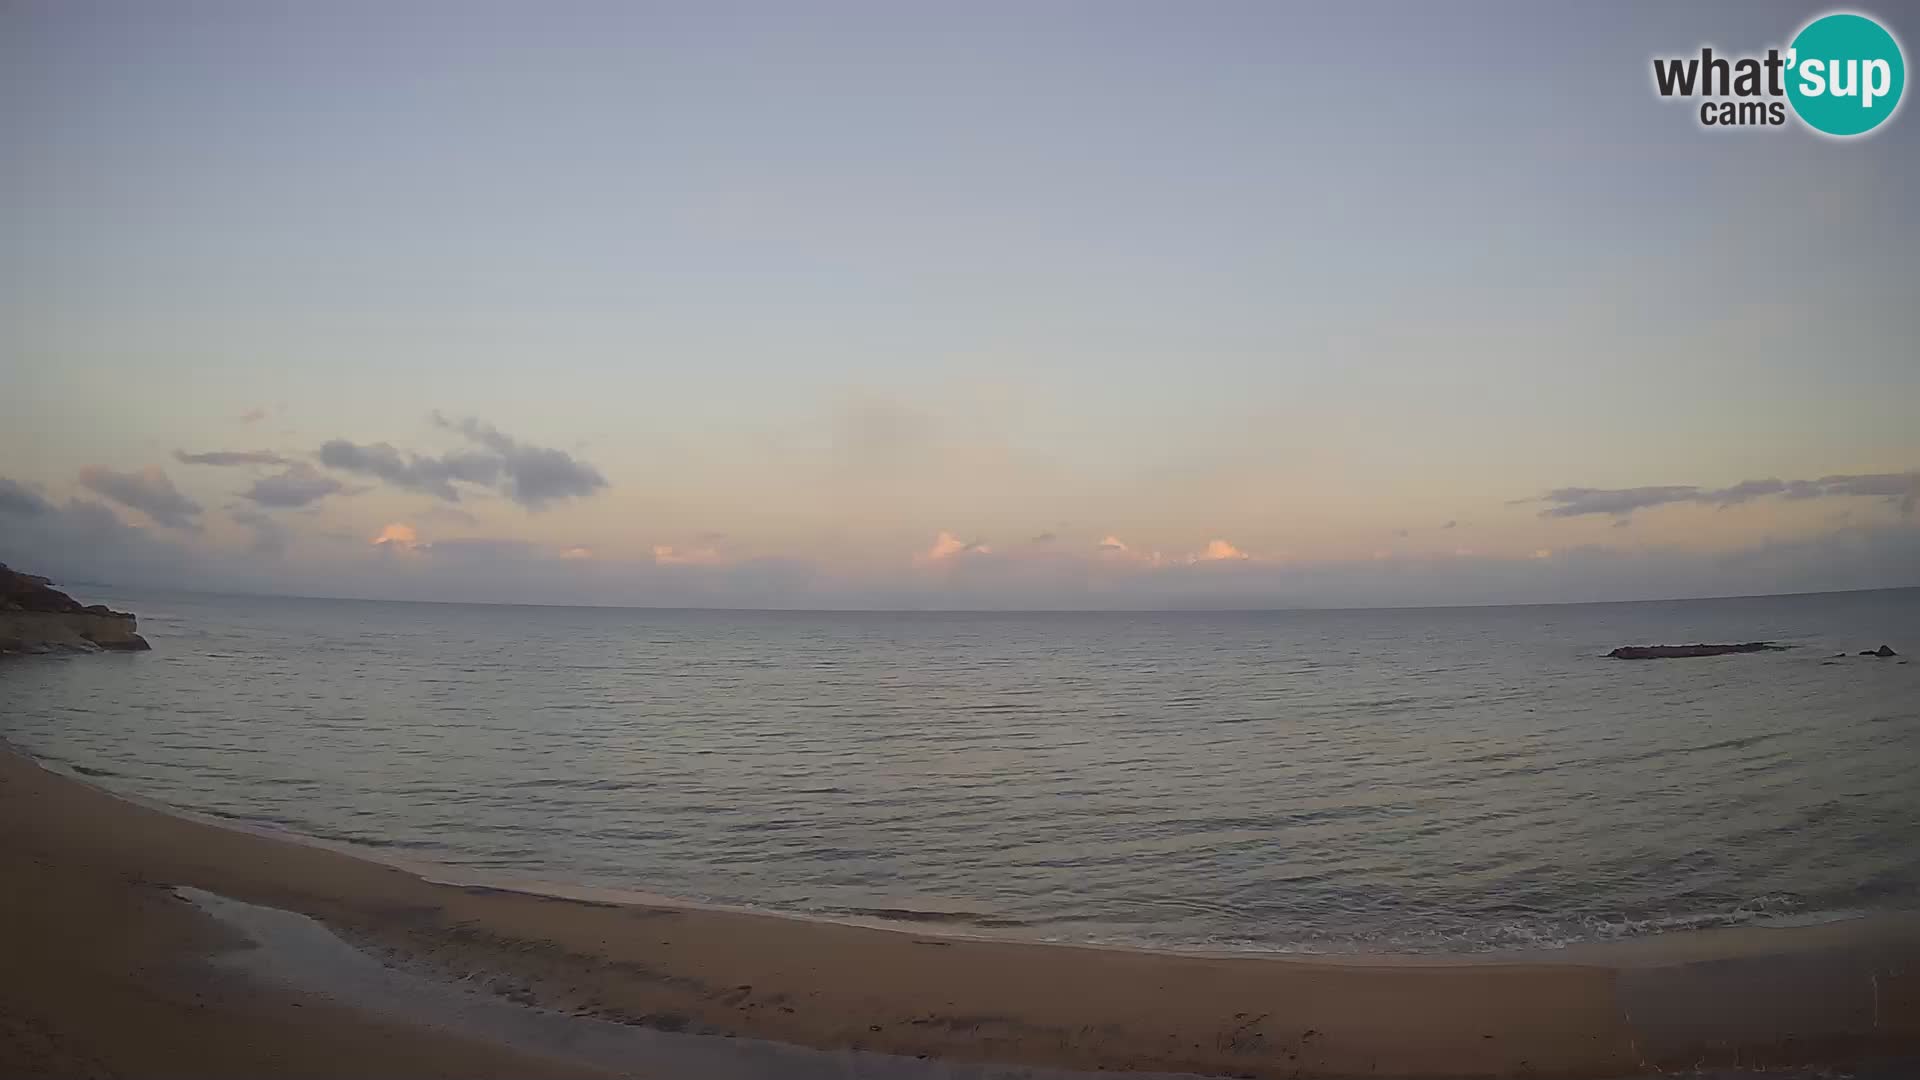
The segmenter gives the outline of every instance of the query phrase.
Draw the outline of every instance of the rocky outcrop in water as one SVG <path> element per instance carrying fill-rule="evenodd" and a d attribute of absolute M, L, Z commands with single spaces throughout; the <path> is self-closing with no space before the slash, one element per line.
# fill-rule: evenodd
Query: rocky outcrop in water
<path fill-rule="evenodd" d="M 55 587 L 45 578 L 17 572 L 0 563 L 0 654 L 61 652 L 140 651 L 151 647 L 136 631 L 136 618 L 132 614 L 113 611 L 103 605 L 83 605 Z"/>
<path fill-rule="evenodd" d="M 1607 658 L 1622 659 L 1690 658 L 1740 653 L 1783 650 L 1789 647 L 1766 642 L 1747 642 L 1749 643 L 1634 646 L 1619 647 L 1607 654 Z"/>

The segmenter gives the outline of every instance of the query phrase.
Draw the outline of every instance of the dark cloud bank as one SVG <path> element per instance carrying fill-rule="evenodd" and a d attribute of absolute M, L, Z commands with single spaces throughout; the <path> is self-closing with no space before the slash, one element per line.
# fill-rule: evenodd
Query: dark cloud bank
<path fill-rule="evenodd" d="M 339 481 L 318 471 L 303 462 L 291 466 L 283 472 L 256 480 L 242 496 L 262 507 L 283 509 L 303 507 L 342 490 L 343 486 Z"/>
<path fill-rule="evenodd" d="M 454 420 L 436 412 L 429 418 L 435 427 L 458 434 L 472 446 L 431 456 L 401 449 L 386 441 L 359 444 L 346 439 L 329 439 L 313 456 L 325 468 L 371 478 L 399 489 L 425 494 L 448 503 L 460 502 L 464 490 L 497 492 L 523 507 L 537 510 L 563 499 L 589 496 L 609 485 L 597 468 L 562 450 L 524 443 L 475 416 Z M 264 508 L 299 508 L 347 489 L 338 481 L 314 469 L 311 464 L 268 450 L 215 450 L 192 453 L 177 449 L 172 456 L 182 464 L 219 467 L 276 466 L 286 471 L 256 481 L 242 496 Z"/>
<path fill-rule="evenodd" d="M 1725 507 L 1773 496 L 1793 500 L 1849 496 L 1880 497 L 1898 506 L 1902 513 L 1911 514 L 1920 500 L 1920 472 L 1828 476 L 1815 480 L 1782 481 L 1777 479 L 1748 480 L 1719 490 L 1689 485 L 1673 485 L 1615 489 L 1572 487 L 1556 489 L 1536 498 L 1519 501 L 1548 503 L 1540 513 L 1542 517 L 1560 518 L 1593 515 L 1627 516 L 1639 510 L 1670 504 L 1691 504 Z"/>
<path fill-rule="evenodd" d="M 386 442 L 362 445 L 343 439 L 330 440 L 320 448 L 317 457 L 324 466 L 377 479 L 400 489 L 424 493 L 452 503 L 461 500 L 461 485 L 495 490 L 527 509 L 540 509 L 557 500 L 589 496 L 609 485 L 597 468 L 559 449 L 525 444 L 472 416 L 454 422 L 437 412 L 431 416 L 435 426 L 458 433 L 474 446 L 434 457 L 401 450 Z"/>
<path fill-rule="evenodd" d="M 87 466 L 81 470 L 79 478 L 82 485 L 114 502 L 142 513 L 157 523 L 170 528 L 192 531 L 200 528 L 197 519 L 203 509 L 201 505 L 178 491 L 164 472 L 155 467 L 139 472 L 121 472 L 101 466 Z"/>
<path fill-rule="evenodd" d="M 54 508 L 38 490 L 0 476 L 0 515 L 15 517 L 34 517 L 48 512 Z"/>
<path fill-rule="evenodd" d="M 198 453 L 189 453 L 177 449 L 172 456 L 182 464 L 228 467 L 252 465 L 290 465 L 289 459 L 275 453 L 263 450 L 249 451 L 213 451 Z"/>
<path fill-rule="evenodd" d="M 310 465 L 267 450 L 243 451 L 220 450 L 195 453 L 176 450 L 173 457 L 182 464 L 219 467 L 284 466 L 284 472 L 258 479 L 241 496 L 260 506 L 272 509 L 303 507 L 344 489 L 340 482 L 317 471 Z"/>

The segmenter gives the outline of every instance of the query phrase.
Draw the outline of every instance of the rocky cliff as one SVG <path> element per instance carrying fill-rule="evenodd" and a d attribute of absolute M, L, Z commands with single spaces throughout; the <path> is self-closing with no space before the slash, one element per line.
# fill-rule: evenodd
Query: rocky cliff
<path fill-rule="evenodd" d="M 0 563 L 0 655 L 68 651 L 91 652 L 104 650 L 137 651 L 151 648 L 136 631 L 135 615 L 113 611 L 102 605 L 83 605 L 57 589 L 46 579 L 14 571 Z"/>

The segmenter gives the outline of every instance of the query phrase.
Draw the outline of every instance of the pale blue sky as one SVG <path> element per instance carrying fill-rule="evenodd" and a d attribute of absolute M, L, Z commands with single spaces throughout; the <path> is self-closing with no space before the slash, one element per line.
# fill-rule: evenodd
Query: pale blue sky
<path fill-rule="evenodd" d="M 1714 132 L 1649 89 L 1649 57 L 1780 45 L 1819 5 L 739 4 L 163 4 L 13 4 L 0 11 L 0 386 L 0 474 L 57 503 L 100 495 L 80 471 L 157 468 L 205 513 L 167 542 L 203 556 L 252 544 L 232 511 L 269 513 L 289 537 L 273 555 L 338 591 L 367 591 L 366 540 L 397 521 L 428 543 L 480 537 L 659 568 L 655 547 L 702 551 L 709 575 L 754 560 L 804 566 L 827 598 L 888 588 L 960 596 L 966 581 L 917 579 L 910 560 L 944 530 L 999 555 L 1044 533 L 1092 553 L 1108 535 L 1175 561 L 1222 538 L 1274 567 L 1258 588 L 1284 593 L 1282 567 L 1406 556 L 1517 559 L 1571 547 L 1699 552 L 1816 541 L 1833 528 L 1913 529 L 1898 501 L 1860 496 L 1649 508 L 1630 517 L 1549 518 L 1508 502 L 1564 487 L 1624 488 L 1903 473 L 1920 466 L 1920 308 L 1914 304 L 1920 133 L 1909 108 L 1872 138 L 1839 144 L 1797 129 Z M 530 510 L 476 491 L 457 508 L 365 475 L 298 511 L 234 501 L 259 472 L 179 464 L 173 450 L 262 449 L 305 463 L 331 438 L 437 455 L 461 443 L 427 416 L 479 416 L 528 444 L 562 449 L 603 473 L 606 487 Z M 261 560 L 249 584 L 292 570 Z"/>

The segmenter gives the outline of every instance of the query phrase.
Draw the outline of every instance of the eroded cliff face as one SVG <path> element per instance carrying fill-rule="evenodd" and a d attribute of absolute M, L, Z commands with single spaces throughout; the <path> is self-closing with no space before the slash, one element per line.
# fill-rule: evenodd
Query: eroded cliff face
<path fill-rule="evenodd" d="M 132 614 L 115 612 L 102 605 L 83 605 L 54 587 L 47 579 L 14 571 L 0 563 L 0 654 L 70 651 L 140 651 L 151 647 L 136 631 L 136 619 Z"/>

